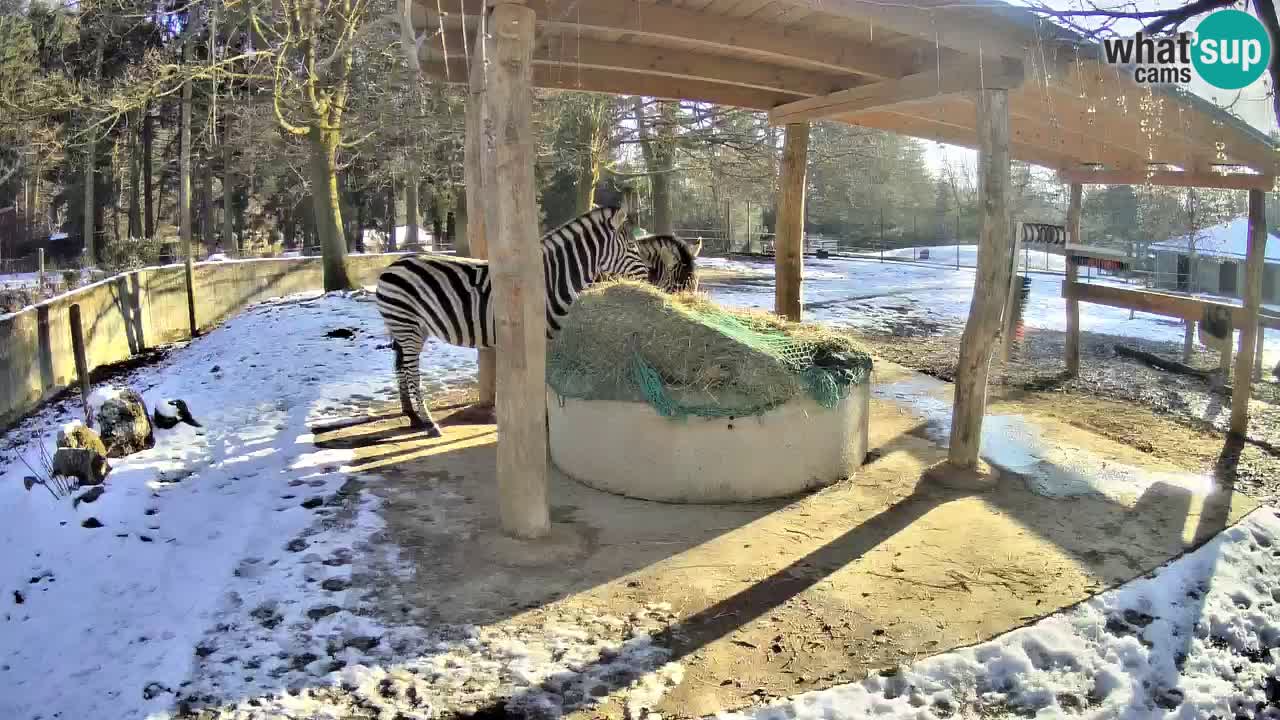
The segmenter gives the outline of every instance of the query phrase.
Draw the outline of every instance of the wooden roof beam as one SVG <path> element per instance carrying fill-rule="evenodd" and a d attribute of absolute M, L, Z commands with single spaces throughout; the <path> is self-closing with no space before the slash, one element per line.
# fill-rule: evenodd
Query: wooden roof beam
<path fill-rule="evenodd" d="M 537 39 L 534 50 L 534 64 L 556 67 L 565 73 L 574 73 L 577 69 L 614 70 L 690 80 L 703 80 L 806 97 L 825 94 L 848 84 L 849 75 L 839 76 L 728 57 L 642 45 L 622 45 L 587 39 L 570 39 L 563 35 L 547 35 Z M 458 30 L 431 37 L 420 48 L 420 62 L 435 62 L 443 58 L 443 49 L 448 49 L 449 64 L 465 61 L 462 31 Z"/>
<path fill-rule="evenodd" d="M 844 90 L 820 97 L 804 99 L 774 108 L 770 112 L 770 122 L 776 125 L 814 120 L 912 103 L 937 100 L 941 96 L 986 89 L 1008 89 L 1020 86 L 1024 78 L 1024 68 L 1020 61 L 1005 59 L 985 66 L 951 66 L 941 70 L 933 70 Z"/>
<path fill-rule="evenodd" d="M 1242 174 L 1228 174 L 1204 172 L 1126 170 L 1091 170 L 1081 169 L 1061 169 L 1060 174 L 1064 182 L 1087 184 L 1149 185 L 1179 187 L 1192 187 L 1239 190 L 1257 189 L 1270 192 L 1274 189 L 1276 177 L 1272 175 Z"/>
<path fill-rule="evenodd" d="M 853 73 L 879 79 L 898 77 L 911 70 L 915 55 L 897 54 L 796 28 L 781 27 L 739 18 L 713 15 L 664 5 L 638 4 L 631 0 L 592 0 L 588 2 L 564 0 L 528 0 L 527 5 L 535 10 L 540 29 L 562 29 L 569 34 L 580 30 L 600 32 L 621 32 L 643 37 L 662 37 L 724 49 L 740 54 L 745 51 L 792 60 L 801 60 L 814 67 L 834 72 Z M 419 31 L 438 27 L 435 2 L 422 2 L 415 5 L 414 24 Z M 439 0 L 439 7 L 447 16 L 462 17 L 462 0 Z M 467 17 L 475 15 L 478 5 L 473 1 L 467 3 Z"/>
<path fill-rule="evenodd" d="M 538 88 L 611 94 L 640 95 L 668 100 L 683 100 L 765 111 L 772 107 L 795 99 L 796 95 L 714 82 L 667 77 L 622 70 L 603 70 L 588 68 L 577 68 L 548 64 L 538 65 L 533 66 L 533 85 Z M 450 62 L 447 77 L 444 63 L 437 60 L 422 62 L 422 70 L 432 79 L 463 84 L 467 79 L 466 67 L 461 63 Z"/>
<path fill-rule="evenodd" d="M 936 118 L 924 118 L 892 110 L 883 110 L 860 113 L 836 119 L 847 123 L 968 148 L 977 148 L 977 137 L 974 125 L 976 115 L 966 113 L 965 117 L 947 120 Z M 1068 155 L 1014 139 L 1009 142 L 1012 158 L 1052 169 L 1071 167 L 1076 161 Z"/>
<path fill-rule="evenodd" d="M 947 2 L 923 3 L 888 2 L 881 0 L 782 0 L 790 4 L 804 6 L 814 11 L 869 21 L 881 28 L 977 56 L 980 52 L 989 60 L 1000 56 L 1021 58 L 1035 42 L 1035 31 L 1029 28 L 1023 30 L 1020 23 L 1001 20 L 997 12 L 1013 14 L 1027 10 L 1013 8 L 1005 3 L 963 0 L 950 8 Z"/>

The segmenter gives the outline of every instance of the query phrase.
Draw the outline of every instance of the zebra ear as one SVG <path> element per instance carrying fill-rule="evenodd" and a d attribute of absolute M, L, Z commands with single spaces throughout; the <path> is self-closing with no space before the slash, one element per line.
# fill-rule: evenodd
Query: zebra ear
<path fill-rule="evenodd" d="M 696 242 L 696 244 L 690 244 L 689 247 L 692 255 L 696 257 L 698 256 L 702 248 L 703 244 L 702 238 L 699 237 Z"/>

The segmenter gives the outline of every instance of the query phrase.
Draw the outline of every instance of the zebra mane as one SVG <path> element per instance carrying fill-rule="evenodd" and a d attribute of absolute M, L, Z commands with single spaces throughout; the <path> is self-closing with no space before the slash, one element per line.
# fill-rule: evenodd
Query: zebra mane
<path fill-rule="evenodd" d="M 612 233 L 618 233 L 626 217 L 618 218 L 619 213 L 625 212 L 620 208 L 608 206 L 595 206 L 590 210 L 567 221 L 544 234 L 543 239 L 548 240 L 557 236 L 563 231 L 577 224 L 597 225 L 604 228 L 608 228 Z"/>

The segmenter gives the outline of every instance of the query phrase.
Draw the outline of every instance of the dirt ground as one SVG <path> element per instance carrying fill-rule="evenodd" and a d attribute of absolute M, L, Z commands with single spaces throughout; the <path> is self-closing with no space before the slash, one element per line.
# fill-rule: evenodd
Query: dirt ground
<path fill-rule="evenodd" d="M 1114 355 L 1114 345 L 1119 343 L 1174 359 L 1181 358 L 1181 345 L 1082 332 L 1080 376 L 1071 380 L 1063 377 L 1064 332 L 1028 329 L 1019 354 L 1007 366 L 993 361 L 989 396 L 994 403 L 1033 402 L 1060 419 L 1190 469 L 1209 470 L 1241 492 L 1270 503 L 1280 502 L 1280 385 L 1264 373 L 1263 381 L 1254 388 L 1247 441 L 1228 444 L 1225 432 L 1230 413 L 1230 394 L 1212 382 L 1153 368 L 1137 361 Z M 961 333 L 956 329 L 933 335 L 857 335 L 872 353 L 948 382 L 952 381 Z M 1217 368 L 1218 356 L 1198 349 L 1191 364 L 1202 369 Z"/>
<path fill-rule="evenodd" d="M 873 400 L 869 459 L 857 476 L 805 497 L 731 506 L 684 506 L 638 501 L 594 491 L 553 472 L 551 494 L 554 530 L 550 539 L 532 544 L 506 539 L 497 529 L 492 425 L 446 422 L 443 439 L 396 434 L 400 419 L 317 435 L 319 447 L 355 447 L 362 483 L 383 498 L 387 533 L 412 573 L 375 567 L 362 570 L 390 618 L 411 607 L 426 621 L 509 629 L 547 627 L 565 616 L 627 617 L 654 607 L 671 610 L 664 627 L 652 636 L 684 670 L 656 709 L 665 717 L 692 718 L 845 682 L 1005 632 L 1075 603 L 1107 587 L 1146 573 L 1234 521 L 1256 504 L 1227 487 L 1206 496 L 1160 483 L 1126 496 L 1052 498 L 1032 492 L 1024 478 L 1006 472 L 995 491 L 975 495 L 941 489 L 920 482 L 923 470 L 944 456 L 924 417 L 910 404 L 881 396 Z M 1151 452 L 1144 452 L 1080 427 L 1108 413 L 1100 406 L 1074 412 L 1038 393 L 996 402 L 992 413 L 1012 412 L 1098 463 L 1128 463 L 1162 473 L 1196 469 L 1200 459 L 1176 451 L 1209 438 L 1161 418 Z M 621 675 L 604 703 L 579 711 L 581 718 L 623 718 L 630 676 Z M 882 387 L 921 377 L 894 363 L 879 361 L 875 381 Z M 501 703 L 476 710 L 476 717 L 507 717 Z"/>

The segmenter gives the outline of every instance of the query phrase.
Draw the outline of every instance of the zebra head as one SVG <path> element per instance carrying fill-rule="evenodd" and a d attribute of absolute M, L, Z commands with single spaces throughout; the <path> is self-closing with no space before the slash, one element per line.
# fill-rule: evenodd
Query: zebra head
<path fill-rule="evenodd" d="M 667 292 L 697 291 L 698 279 L 696 264 L 696 257 L 701 249 L 701 240 L 693 247 L 683 240 L 672 235 L 661 234 L 641 237 L 634 240 L 637 250 L 647 269 L 646 281 Z"/>
<path fill-rule="evenodd" d="M 582 223 L 591 228 L 590 236 L 598 243 L 597 264 L 592 275 L 598 280 L 618 278 L 646 281 L 649 276 L 649 267 L 631 238 L 631 226 L 625 200 L 621 207 L 597 207 L 568 224 Z"/>

